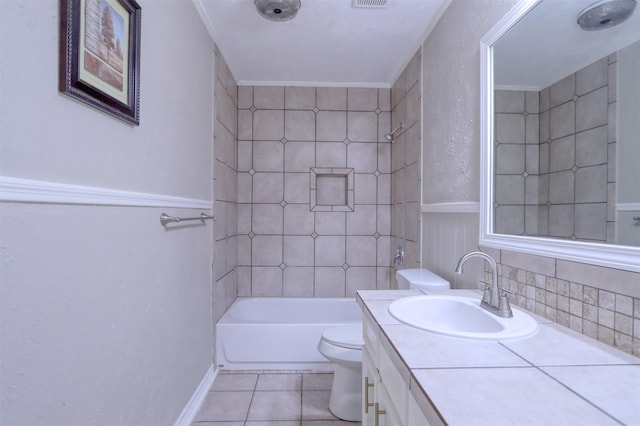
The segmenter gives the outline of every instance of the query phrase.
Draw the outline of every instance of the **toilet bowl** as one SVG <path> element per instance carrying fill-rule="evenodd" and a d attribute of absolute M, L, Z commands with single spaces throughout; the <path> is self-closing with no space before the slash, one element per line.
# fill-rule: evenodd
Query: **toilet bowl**
<path fill-rule="evenodd" d="M 323 332 L 318 347 L 319 352 L 326 358 L 334 364 L 334 375 L 329 404 L 330 411 L 338 418 L 350 421 L 361 421 L 362 411 L 362 349 L 364 345 L 361 323 L 329 327 Z M 396 272 L 396 280 L 399 289 L 442 290 L 451 288 L 449 282 L 428 270 L 420 269 L 405 269 Z"/>
<path fill-rule="evenodd" d="M 334 364 L 334 373 L 329 405 L 330 411 L 338 418 L 350 421 L 361 421 L 362 392 L 361 388 L 362 364 L 362 349 L 364 342 L 362 335 L 362 323 L 330 327 L 323 332 L 318 347 L 320 353 Z"/>

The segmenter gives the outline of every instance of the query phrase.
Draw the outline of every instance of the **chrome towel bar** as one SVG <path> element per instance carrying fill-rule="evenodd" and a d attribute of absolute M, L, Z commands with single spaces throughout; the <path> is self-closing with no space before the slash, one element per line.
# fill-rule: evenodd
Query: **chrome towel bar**
<path fill-rule="evenodd" d="M 163 226 L 169 223 L 196 220 L 200 220 L 204 223 L 205 220 L 214 220 L 214 216 L 203 213 L 198 217 L 183 218 L 170 216 L 163 212 L 160 217 L 160 222 Z"/>

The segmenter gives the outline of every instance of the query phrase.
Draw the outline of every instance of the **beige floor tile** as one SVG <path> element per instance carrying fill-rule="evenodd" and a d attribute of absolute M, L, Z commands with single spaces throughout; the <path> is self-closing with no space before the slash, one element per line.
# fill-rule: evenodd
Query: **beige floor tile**
<path fill-rule="evenodd" d="M 300 426 L 300 421 L 298 420 L 288 421 L 277 420 L 273 421 L 250 421 L 245 423 L 245 426 Z"/>
<path fill-rule="evenodd" d="M 246 424 L 243 422 L 194 422 L 190 425 L 193 426 L 243 426 Z"/>
<path fill-rule="evenodd" d="M 333 377 L 333 373 L 315 373 L 313 374 L 304 374 L 302 377 L 302 390 L 330 390 L 332 385 Z"/>
<path fill-rule="evenodd" d="M 254 421 L 257 420 L 299 420 L 301 417 L 301 391 L 255 391 L 249 411 L 248 420 Z"/>
<path fill-rule="evenodd" d="M 302 418 L 305 420 L 336 420 L 336 418 L 329 410 L 330 391 L 323 390 L 321 391 L 303 391 L 302 410 Z"/>
<path fill-rule="evenodd" d="M 252 396 L 252 392 L 209 392 L 206 397 L 200 410 L 194 420 L 197 421 L 242 421 L 246 420 L 247 415 Z"/>
<path fill-rule="evenodd" d="M 351 422 L 339 420 L 302 420 L 302 426 L 359 426 L 362 424 L 359 422 Z"/>
<path fill-rule="evenodd" d="M 216 378 L 210 390 L 213 391 L 251 391 L 255 390 L 258 374 L 239 374 L 234 373 L 232 374 L 219 374 Z"/>
<path fill-rule="evenodd" d="M 301 374 L 260 374 L 257 382 L 256 391 L 267 391 L 301 390 Z"/>

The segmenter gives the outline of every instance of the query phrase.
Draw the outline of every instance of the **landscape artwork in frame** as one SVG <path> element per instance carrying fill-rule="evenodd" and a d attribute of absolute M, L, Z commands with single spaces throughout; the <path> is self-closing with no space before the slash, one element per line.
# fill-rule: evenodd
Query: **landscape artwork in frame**
<path fill-rule="evenodd" d="M 133 0 L 60 0 L 60 60 L 59 91 L 134 125 L 139 125 L 140 37 L 141 7 Z"/>

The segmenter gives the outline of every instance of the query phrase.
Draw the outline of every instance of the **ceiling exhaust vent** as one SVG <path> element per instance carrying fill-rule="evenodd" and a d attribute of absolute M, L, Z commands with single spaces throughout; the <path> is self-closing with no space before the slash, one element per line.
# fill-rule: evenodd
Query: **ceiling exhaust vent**
<path fill-rule="evenodd" d="M 352 7 L 357 8 L 384 8 L 388 6 L 388 1 L 390 0 L 353 0 Z"/>

